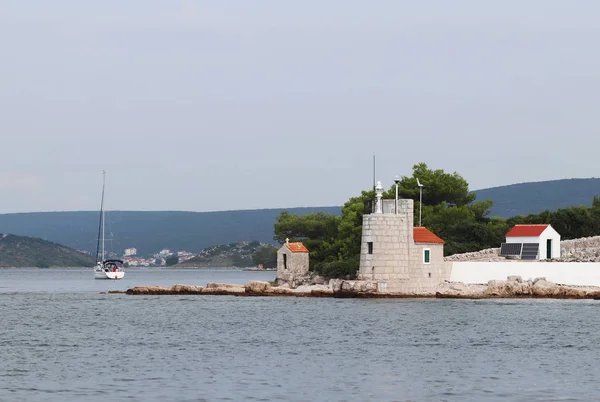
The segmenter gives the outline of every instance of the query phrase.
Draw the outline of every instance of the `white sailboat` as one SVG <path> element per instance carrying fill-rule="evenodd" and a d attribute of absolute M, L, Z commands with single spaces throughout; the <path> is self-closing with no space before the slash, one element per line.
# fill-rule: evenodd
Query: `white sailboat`
<path fill-rule="evenodd" d="M 104 201 L 105 183 L 105 178 L 106 172 L 103 170 L 103 182 L 100 215 L 100 219 L 98 233 L 97 251 L 96 256 L 96 264 L 94 268 L 94 279 L 119 279 L 123 278 L 125 274 L 123 261 L 116 259 L 105 259 L 105 231 L 104 227 L 105 219 L 105 211 L 103 205 Z M 101 255 L 100 252 L 100 245 L 101 247 Z"/>

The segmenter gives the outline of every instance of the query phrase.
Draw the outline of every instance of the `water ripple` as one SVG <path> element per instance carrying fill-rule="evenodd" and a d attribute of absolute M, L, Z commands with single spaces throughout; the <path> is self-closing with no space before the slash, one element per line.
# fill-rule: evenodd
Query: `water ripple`
<path fill-rule="evenodd" d="M 21 292 L 0 294 L 2 363 L 0 367 L 0 400 L 100 401 L 113 400 L 155 401 L 288 400 L 309 401 L 352 400 L 413 401 L 535 401 L 550 400 L 581 401 L 600 400 L 596 359 L 600 352 L 598 304 L 588 301 L 507 300 L 390 300 L 259 298 L 192 296 L 158 297 L 105 296 L 87 292 Z"/>

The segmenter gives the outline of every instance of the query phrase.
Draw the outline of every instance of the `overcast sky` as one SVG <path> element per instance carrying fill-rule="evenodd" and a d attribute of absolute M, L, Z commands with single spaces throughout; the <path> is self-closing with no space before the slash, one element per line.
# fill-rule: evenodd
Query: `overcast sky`
<path fill-rule="evenodd" d="M 377 154 L 377 177 L 389 188 L 394 175 L 410 175 L 412 165 L 422 161 L 432 167 L 462 174 L 474 189 L 529 181 L 598 176 L 600 67 L 598 47 L 600 4 L 597 0 L 407 1 L 394 0 L 212 1 L 142 0 L 134 1 L 0 0 L 0 212 L 95 210 L 99 207 L 103 168 L 107 170 L 107 208 L 123 210 L 181 210 L 198 211 L 339 205 L 372 185 L 372 155 Z"/>

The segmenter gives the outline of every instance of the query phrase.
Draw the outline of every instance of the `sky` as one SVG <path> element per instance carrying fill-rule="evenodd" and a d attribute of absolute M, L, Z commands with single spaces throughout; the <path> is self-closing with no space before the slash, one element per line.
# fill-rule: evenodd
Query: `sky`
<path fill-rule="evenodd" d="M 208 1 L 146 0 L 89 2 L 78 0 L 0 0 L 0 213 L 93 210 L 99 209 L 103 170 L 107 170 L 106 207 L 113 210 L 166 210 L 209 211 L 339 205 L 373 185 L 372 159 L 376 155 L 376 175 L 386 188 L 392 186 L 394 175 L 412 175 L 412 165 L 424 161 L 431 168 L 460 173 L 474 189 L 533 181 L 598 176 L 600 67 L 598 48 L 600 1 L 519 0 L 329 1 L 233 0 Z"/>

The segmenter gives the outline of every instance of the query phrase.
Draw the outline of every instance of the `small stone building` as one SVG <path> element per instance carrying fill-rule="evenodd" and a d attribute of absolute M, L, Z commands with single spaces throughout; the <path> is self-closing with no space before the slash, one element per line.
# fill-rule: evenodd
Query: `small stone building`
<path fill-rule="evenodd" d="M 527 260 L 543 260 L 547 259 L 560 258 L 560 246 L 561 236 L 550 224 L 516 224 L 506 235 L 506 242 L 501 244 L 500 252 L 500 256 L 517 258 Z"/>
<path fill-rule="evenodd" d="M 291 287 L 295 287 L 305 281 L 310 277 L 309 270 L 309 250 L 300 242 L 294 242 L 290 243 L 288 238 L 285 243 L 277 252 L 277 271 L 276 278 L 278 284 L 288 283 Z"/>
<path fill-rule="evenodd" d="M 373 213 L 364 215 L 363 219 L 360 264 L 358 275 L 359 280 L 377 281 L 379 291 L 409 294 L 434 294 L 437 286 L 450 278 L 451 270 L 451 263 L 444 261 L 443 253 L 444 241 L 425 227 L 414 227 L 414 203 L 412 199 L 387 200 L 381 200 L 382 189 L 381 184 L 377 183 L 376 193 L 377 199 Z"/>

